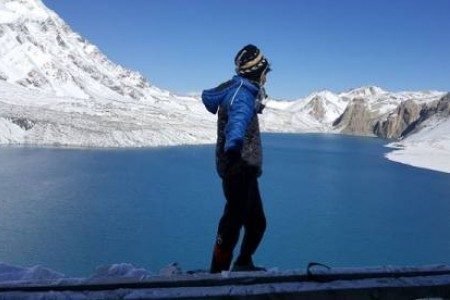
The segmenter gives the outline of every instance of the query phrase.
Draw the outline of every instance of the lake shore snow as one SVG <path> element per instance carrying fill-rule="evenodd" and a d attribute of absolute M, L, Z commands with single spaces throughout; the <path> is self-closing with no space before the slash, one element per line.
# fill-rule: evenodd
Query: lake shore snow
<path fill-rule="evenodd" d="M 431 120 L 418 132 L 410 136 L 399 142 L 395 142 L 387 145 L 387 147 L 397 149 L 385 155 L 387 159 L 416 167 L 438 171 L 446 173 L 450 173 L 450 119 L 448 118 L 444 120 Z"/>

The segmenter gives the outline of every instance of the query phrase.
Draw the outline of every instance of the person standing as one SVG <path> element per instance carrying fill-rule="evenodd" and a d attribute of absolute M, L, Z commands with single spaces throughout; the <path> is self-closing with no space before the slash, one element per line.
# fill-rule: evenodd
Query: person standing
<path fill-rule="evenodd" d="M 230 269 L 234 249 L 239 239 L 241 228 L 245 229 L 239 255 L 233 264 L 232 271 L 254 271 L 263 269 L 254 265 L 252 258 L 262 239 L 266 228 L 266 220 L 258 185 L 258 179 L 262 173 L 262 150 L 258 117 L 265 107 L 262 102 L 266 97 L 264 86 L 267 74 L 271 69 L 267 60 L 256 46 L 249 44 L 242 48 L 237 54 L 234 59 L 236 75 L 231 79 L 212 89 L 204 90 L 202 94 L 202 100 L 207 110 L 214 114 L 218 114 L 216 154 L 216 165 L 217 171 L 222 180 L 222 185 L 226 202 L 222 217 L 219 222 L 218 229 L 211 262 L 210 273 L 216 273 Z"/>

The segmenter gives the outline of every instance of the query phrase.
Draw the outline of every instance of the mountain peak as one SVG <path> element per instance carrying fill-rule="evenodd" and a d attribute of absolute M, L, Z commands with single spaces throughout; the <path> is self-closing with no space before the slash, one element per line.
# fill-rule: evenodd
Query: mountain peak
<path fill-rule="evenodd" d="M 347 97 L 351 98 L 360 97 L 368 97 L 375 96 L 387 93 L 385 90 L 377 86 L 364 86 L 357 88 L 351 89 L 348 91 L 340 94 L 339 96 Z"/>
<path fill-rule="evenodd" d="M 329 90 L 325 89 L 321 90 L 312 94 L 312 95 L 317 96 L 319 96 L 325 98 L 334 98 L 337 96 L 334 93 Z"/>

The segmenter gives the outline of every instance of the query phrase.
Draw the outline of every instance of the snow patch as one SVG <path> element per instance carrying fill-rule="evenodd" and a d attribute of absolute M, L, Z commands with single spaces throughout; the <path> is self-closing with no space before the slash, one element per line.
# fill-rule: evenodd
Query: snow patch
<path fill-rule="evenodd" d="M 45 280 L 56 280 L 66 277 L 62 274 L 57 272 L 50 269 L 39 266 L 35 266 L 28 268 L 20 267 L 7 264 L 3 263 L 0 263 L 0 283 L 11 282 L 35 282 Z"/>
<path fill-rule="evenodd" d="M 98 279 L 117 278 L 130 278 L 141 279 L 152 275 L 152 273 L 143 268 L 138 268 L 131 264 L 125 263 L 121 263 L 119 264 L 114 264 L 100 267 L 88 278 L 98 280 Z"/>
<path fill-rule="evenodd" d="M 390 160 L 417 167 L 424 168 L 447 173 L 450 173 L 450 118 L 440 120 L 433 118 L 425 123 L 425 127 L 418 132 L 406 138 L 400 142 L 393 143 L 386 145 L 389 147 L 398 149 L 398 144 L 401 144 L 401 149 L 386 154 L 386 157 Z"/>

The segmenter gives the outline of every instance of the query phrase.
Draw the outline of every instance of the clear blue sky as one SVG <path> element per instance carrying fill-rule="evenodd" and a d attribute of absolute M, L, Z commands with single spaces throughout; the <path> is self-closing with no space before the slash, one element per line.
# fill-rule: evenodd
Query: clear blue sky
<path fill-rule="evenodd" d="M 72 28 L 98 47 L 113 61 L 143 74 L 149 82 L 161 88 L 184 94 L 212 87 L 232 76 L 234 72 L 233 59 L 237 51 L 248 42 L 260 47 L 272 65 L 273 71 L 269 76 L 267 87 L 270 96 L 281 99 L 293 99 L 305 96 L 314 91 L 325 89 L 338 92 L 365 85 L 376 85 L 391 91 L 416 90 L 450 90 L 450 0 L 250 0 L 42 0 L 47 6 L 58 13 Z"/>

